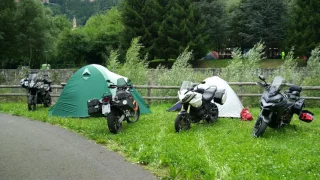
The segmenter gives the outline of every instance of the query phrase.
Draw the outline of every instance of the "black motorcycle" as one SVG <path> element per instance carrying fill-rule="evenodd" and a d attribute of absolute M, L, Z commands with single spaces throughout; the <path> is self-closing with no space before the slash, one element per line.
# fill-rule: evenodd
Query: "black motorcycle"
<path fill-rule="evenodd" d="M 28 105 L 28 109 L 29 111 L 33 110 L 32 111 L 36 110 L 36 104 L 43 104 L 45 108 L 50 106 L 52 101 L 50 93 L 52 91 L 51 88 L 51 81 L 46 78 L 39 78 L 37 73 L 30 73 L 27 77 L 21 80 L 20 83 L 23 88 L 27 89 L 28 93 L 27 100 Z"/>
<path fill-rule="evenodd" d="M 138 103 L 134 99 L 132 92 L 133 86 L 129 84 L 122 78 L 117 80 L 117 85 L 113 84 L 109 81 L 107 82 L 112 84 L 108 85 L 110 89 L 116 89 L 114 99 L 111 93 L 105 93 L 101 100 L 95 99 L 87 101 L 88 109 L 88 113 L 93 114 L 98 112 L 106 116 L 108 127 L 111 133 L 115 134 L 119 133 L 122 127 L 122 121 L 126 121 L 129 123 L 133 123 L 139 120 L 140 115 L 140 111 Z"/>
<path fill-rule="evenodd" d="M 205 120 L 209 123 L 213 123 L 217 121 L 219 113 L 217 105 L 214 102 L 218 103 L 222 105 L 225 101 L 226 97 L 225 94 L 225 90 L 217 90 L 217 87 L 211 86 L 206 85 L 204 81 L 199 84 L 194 83 L 190 81 L 183 81 L 179 91 L 178 92 L 178 97 L 181 104 L 181 109 L 177 116 L 174 124 L 176 132 L 180 132 L 182 130 L 186 130 L 190 129 L 192 123 L 197 123 L 201 121 L 201 120 Z"/>
<path fill-rule="evenodd" d="M 271 84 L 267 83 L 264 77 L 260 75 L 259 78 L 264 82 L 258 82 L 258 85 L 266 89 L 265 90 L 260 99 L 260 108 L 261 110 L 253 129 L 253 136 L 258 137 L 262 136 L 268 126 L 272 128 L 279 128 L 289 124 L 292 120 L 293 114 L 297 114 L 299 117 L 299 119 L 305 122 L 310 122 L 313 120 L 314 114 L 306 110 L 302 110 L 303 107 L 305 107 L 304 99 L 300 99 L 300 94 L 303 89 L 299 86 L 291 85 L 285 92 L 281 92 L 281 89 L 285 82 L 285 80 L 280 76 L 276 76 Z"/>

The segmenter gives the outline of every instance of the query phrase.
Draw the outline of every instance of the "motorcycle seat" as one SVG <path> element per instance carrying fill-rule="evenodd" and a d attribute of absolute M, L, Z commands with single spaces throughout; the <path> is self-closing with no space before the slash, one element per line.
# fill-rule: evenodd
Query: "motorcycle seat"
<path fill-rule="evenodd" d="M 202 95 L 204 100 L 207 101 L 211 101 L 212 100 L 214 95 L 216 91 L 216 87 L 209 87 L 209 88 L 204 90 L 203 95 Z"/>

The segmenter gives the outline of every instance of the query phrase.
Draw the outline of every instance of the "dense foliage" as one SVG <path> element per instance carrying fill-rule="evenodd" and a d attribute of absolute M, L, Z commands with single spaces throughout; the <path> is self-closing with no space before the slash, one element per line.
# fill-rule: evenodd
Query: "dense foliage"
<path fill-rule="evenodd" d="M 17 2 L 13 0 L 2 0 L 0 4 L 0 68 L 16 68 L 20 65 L 29 66 L 33 68 L 38 68 L 43 64 L 48 62 L 55 68 L 77 67 L 91 63 L 104 64 L 112 51 L 117 51 L 119 63 L 125 62 L 126 52 L 134 38 L 139 37 L 139 41 L 144 47 L 139 53 L 147 55 L 147 61 L 158 59 L 170 60 L 175 59 L 187 48 L 193 53 L 189 63 L 194 64 L 208 52 L 213 50 L 221 52 L 230 51 L 229 48 L 239 48 L 240 54 L 245 53 L 258 42 L 263 41 L 265 56 L 269 57 L 279 57 L 279 52 L 283 50 L 287 53 L 293 48 L 295 56 L 311 56 L 311 52 L 320 42 L 320 26 L 319 15 L 320 3 L 316 0 L 303 1 L 299 0 L 272 0 L 268 1 L 260 0 L 129 0 L 52 0 L 47 3 L 42 3 L 38 0 L 25 0 Z M 73 18 L 76 18 L 77 27 L 73 29 L 72 22 Z"/>
<path fill-rule="evenodd" d="M 297 0 L 296 4 L 293 8 L 293 14 L 291 24 L 289 31 L 290 37 L 288 37 L 288 46 L 294 46 L 298 55 L 302 56 L 303 55 L 308 57 L 311 56 L 311 50 L 315 48 L 320 42 L 320 0 Z"/>

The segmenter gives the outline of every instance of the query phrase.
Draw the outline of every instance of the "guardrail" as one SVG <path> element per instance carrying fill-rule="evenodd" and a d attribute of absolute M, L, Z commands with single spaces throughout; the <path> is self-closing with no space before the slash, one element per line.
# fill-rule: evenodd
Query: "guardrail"
<path fill-rule="evenodd" d="M 143 96 L 143 98 L 150 101 L 151 100 L 177 100 L 177 96 L 172 96 L 160 97 L 152 96 L 152 89 L 177 89 L 177 90 L 181 87 L 177 86 L 165 86 L 145 85 L 135 85 L 134 87 L 137 89 L 147 89 L 147 96 Z M 230 85 L 234 85 L 239 86 L 239 90 L 236 93 L 242 101 L 242 97 L 258 97 L 262 95 L 261 93 L 245 93 L 243 87 L 246 86 L 257 86 L 256 82 L 231 82 L 227 83 Z M 28 94 L 26 93 L 0 93 L 0 96 L 25 96 Z M 320 86 L 301 86 L 303 90 L 320 90 Z M 19 85 L 0 85 L 0 89 L 3 88 L 9 88 L 13 89 L 14 88 L 18 88 L 22 89 L 23 88 Z M 51 85 L 52 89 L 63 89 L 64 85 Z M 320 100 L 320 97 L 300 97 L 309 100 Z M 61 95 L 57 93 L 59 91 L 55 90 L 56 93 L 52 93 L 51 96 L 54 97 L 58 97 Z M 290 86 L 292 84 L 285 84 L 286 86 Z"/>

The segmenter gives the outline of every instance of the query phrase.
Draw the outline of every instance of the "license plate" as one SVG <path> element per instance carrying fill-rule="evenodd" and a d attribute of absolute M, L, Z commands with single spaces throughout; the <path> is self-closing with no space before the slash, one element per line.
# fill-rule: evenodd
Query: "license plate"
<path fill-rule="evenodd" d="M 105 104 L 107 105 L 102 105 L 102 114 L 110 113 L 110 104 Z"/>

